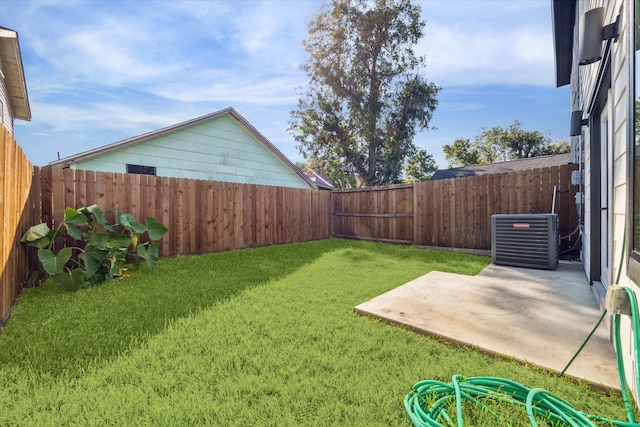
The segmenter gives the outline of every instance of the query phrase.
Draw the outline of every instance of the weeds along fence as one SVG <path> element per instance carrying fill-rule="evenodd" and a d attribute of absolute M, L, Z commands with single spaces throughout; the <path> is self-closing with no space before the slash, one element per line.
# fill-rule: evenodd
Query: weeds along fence
<path fill-rule="evenodd" d="M 578 169 L 578 165 L 564 165 L 559 167 L 541 168 L 526 171 L 422 182 L 411 185 L 401 185 L 350 190 L 332 191 L 333 235 L 342 237 L 442 247 L 476 249 L 491 249 L 490 220 L 492 214 L 551 213 L 555 191 L 555 212 L 559 217 L 559 231 L 562 236 L 570 234 L 578 224 L 578 214 L 575 202 L 577 187 L 570 184 L 571 172 Z M 572 239 L 563 240 L 562 249 L 566 249 L 573 243 Z"/>
<path fill-rule="evenodd" d="M 37 190 L 32 188 L 32 165 L 9 131 L 0 125 L 0 327 L 6 319 L 14 302 L 19 295 L 30 267 L 29 252 L 20 243 L 21 236 L 36 220 L 38 213 L 34 206 L 34 195 Z"/>
<path fill-rule="evenodd" d="M 324 191 L 152 176 L 66 169 L 46 167 L 34 169 L 34 180 L 40 182 L 42 222 L 48 223 L 50 227 L 56 227 L 63 219 L 65 207 L 78 208 L 95 204 L 104 211 L 107 219 L 112 222 L 115 218 L 115 210 L 133 214 L 139 221 L 150 215 L 164 223 L 169 229 L 160 243 L 160 253 L 162 257 L 221 251 L 243 248 L 330 238 L 330 193 Z"/>

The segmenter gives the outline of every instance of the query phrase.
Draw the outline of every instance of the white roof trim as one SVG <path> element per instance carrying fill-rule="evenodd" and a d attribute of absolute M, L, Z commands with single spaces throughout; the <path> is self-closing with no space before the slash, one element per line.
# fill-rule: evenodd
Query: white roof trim
<path fill-rule="evenodd" d="M 9 98 L 14 118 L 31 121 L 31 113 L 25 77 L 17 32 L 0 26 L 0 70 L 5 80 Z"/>

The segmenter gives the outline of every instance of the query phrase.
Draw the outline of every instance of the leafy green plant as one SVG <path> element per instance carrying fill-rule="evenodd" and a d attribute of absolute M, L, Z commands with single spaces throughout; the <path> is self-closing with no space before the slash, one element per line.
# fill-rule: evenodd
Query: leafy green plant
<path fill-rule="evenodd" d="M 44 223 L 33 226 L 23 236 L 20 242 L 37 248 L 41 271 L 42 279 L 54 282 L 64 290 L 74 291 L 87 286 L 96 285 L 124 274 L 125 270 L 124 265 L 128 261 L 138 264 L 143 259 L 152 270 L 159 257 L 159 246 L 156 242 L 167 232 L 167 228 L 161 222 L 150 216 L 146 217 L 145 224 L 137 222 L 132 214 L 116 212 L 116 223 L 112 225 L 108 224 L 103 211 L 94 205 L 80 209 L 66 208 L 62 223 L 56 229 L 51 229 Z M 79 244 L 62 248 L 56 254 L 52 250 L 54 241 L 65 233 Z M 149 241 L 142 242 L 141 238 L 146 233 Z M 73 258 L 74 252 L 78 255 Z"/>

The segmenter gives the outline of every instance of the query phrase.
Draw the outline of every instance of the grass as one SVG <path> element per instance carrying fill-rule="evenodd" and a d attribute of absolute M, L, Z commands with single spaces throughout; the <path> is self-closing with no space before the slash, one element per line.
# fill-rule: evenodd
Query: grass
<path fill-rule="evenodd" d="M 0 425 L 353 425 L 408 426 L 410 422 L 401 403 L 405 395 L 421 378 L 448 381 L 454 374 L 508 377 L 531 387 L 543 387 L 572 402 L 579 410 L 625 420 L 621 399 L 513 362 L 496 359 L 466 348 L 449 345 L 354 313 L 352 307 L 432 270 L 475 274 L 488 264 L 488 258 L 391 245 L 333 239 L 306 243 L 162 260 L 154 271 L 141 270 L 130 277 L 71 295 L 47 286 L 26 291 L 0 337 Z M 468 408 L 471 425 L 491 423 L 487 417 Z M 514 425 L 528 425 L 525 415 L 506 407 Z"/>

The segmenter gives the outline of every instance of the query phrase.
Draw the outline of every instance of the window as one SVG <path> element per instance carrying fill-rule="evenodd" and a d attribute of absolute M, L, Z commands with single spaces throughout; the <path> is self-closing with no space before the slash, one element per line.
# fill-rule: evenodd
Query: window
<path fill-rule="evenodd" d="M 156 174 L 156 167 L 152 166 L 145 166 L 141 165 L 127 164 L 126 167 L 127 169 L 127 173 L 145 175 L 151 175 L 155 176 Z"/>

